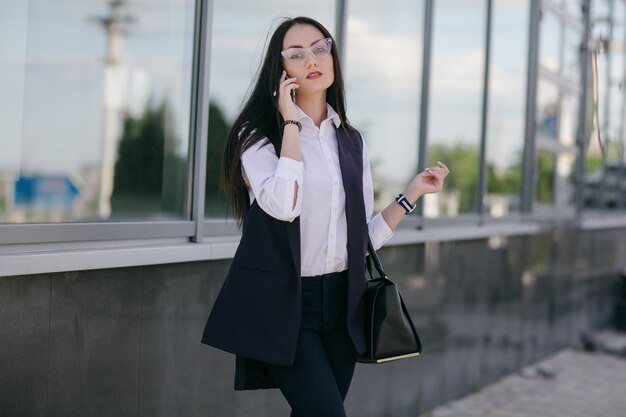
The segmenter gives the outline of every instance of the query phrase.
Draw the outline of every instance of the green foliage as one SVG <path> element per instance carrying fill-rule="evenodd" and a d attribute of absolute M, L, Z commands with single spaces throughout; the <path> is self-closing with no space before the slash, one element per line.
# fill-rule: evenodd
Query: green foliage
<path fill-rule="evenodd" d="M 205 215 L 210 216 L 226 215 L 226 200 L 220 186 L 222 158 L 227 137 L 231 126 L 227 121 L 218 105 L 211 101 L 209 108 L 209 128 L 207 150 L 206 184 Z"/>
<path fill-rule="evenodd" d="M 555 166 L 555 158 L 554 154 L 547 152 L 539 152 L 537 163 L 537 168 L 539 175 L 536 191 L 536 198 L 538 202 L 548 204 L 553 203 L 554 196 Z"/>
<path fill-rule="evenodd" d="M 441 145 L 432 145 L 429 150 L 429 157 L 432 165 L 437 161 L 444 161 L 452 171 L 446 180 L 445 191 L 458 191 L 460 195 L 460 212 L 472 212 L 476 210 L 476 197 L 478 182 L 478 165 L 479 161 L 478 150 L 475 146 L 459 143 L 451 146 Z M 487 164 L 487 189 L 489 194 L 519 195 L 521 186 L 521 154 L 516 163 L 504 170 L 498 168 L 492 163 Z"/>
<path fill-rule="evenodd" d="M 452 146 L 440 145 L 439 144 L 430 146 L 429 151 L 429 159 L 432 161 L 431 166 L 437 161 L 443 161 L 450 169 L 450 173 L 446 180 L 446 191 L 450 191 L 457 190 L 460 194 L 460 204 L 459 208 L 460 212 L 470 212 L 475 211 L 475 205 L 476 189 L 478 181 L 478 151 L 475 146 L 460 143 Z"/>
<path fill-rule="evenodd" d="M 155 108 L 148 109 L 138 118 L 126 116 L 118 151 L 118 156 L 115 167 L 113 192 L 111 198 L 111 206 L 114 215 L 131 215 L 139 213 L 155 213 L 170 212 L 179 217 L 183 211 L 185 188 L 186 159 L 176 154 L 178 140 L 173 129 L 172 115 L 166 102 Z"/>

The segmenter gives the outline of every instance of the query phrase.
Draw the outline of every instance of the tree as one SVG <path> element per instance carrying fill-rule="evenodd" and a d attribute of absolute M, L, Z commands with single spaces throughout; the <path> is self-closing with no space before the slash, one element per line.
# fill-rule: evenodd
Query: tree
<path fill-rule="evenodd" d="M 124 122 L 114 174 L 114 186 L 111 198 L 112 215 L 136 217 L 139 213 L 144 218 L 147 213 L 159 215 L 170 213 L 177 217 L 183 216 L 186 191 L 186 176 L 187 168 L 186 159 L 176 153 L 178 140 L 173 128 L 172 116 L 167 103 L 164 102 L 155 108 L 149 108 L 138 118 L 127 116 Z"/>

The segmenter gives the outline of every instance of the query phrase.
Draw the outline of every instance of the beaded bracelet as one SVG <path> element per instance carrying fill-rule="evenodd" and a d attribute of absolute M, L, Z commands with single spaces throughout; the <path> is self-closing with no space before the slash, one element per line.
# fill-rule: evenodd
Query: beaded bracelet
<path fill-rule="evenodd" d="M 283 128 L 288 124 L 296 124 L 300 133 L 302 129 L 302 126 L 300 122 L 295 120 L 286 120 L 282 122 L 281 127 L 282 128 Z"/>

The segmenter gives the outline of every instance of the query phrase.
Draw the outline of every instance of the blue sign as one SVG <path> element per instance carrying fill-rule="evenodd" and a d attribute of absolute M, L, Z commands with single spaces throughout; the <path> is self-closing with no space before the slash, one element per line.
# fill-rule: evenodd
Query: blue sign
<path fill-rule="evenodd" d="M 64 176 L 50 176 L 32 175 L 30 176 L 20 176 L 15 182 L 15 188 L 14 199 L 15 205 L 35 207 L 69 207 L 78 195 L 79 191 L 69 178 Z"/>

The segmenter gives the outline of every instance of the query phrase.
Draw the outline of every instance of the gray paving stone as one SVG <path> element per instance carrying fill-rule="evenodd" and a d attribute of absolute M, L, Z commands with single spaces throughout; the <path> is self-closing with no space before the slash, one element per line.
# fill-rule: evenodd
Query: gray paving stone
<path fill-rule="evenodd" d="M 626 358 L 599 352 L 595 353 L 565 349 L 516 374 L 510 375 L 472 394 L 434 409 L 421 417 L 626 417 Z"/>

